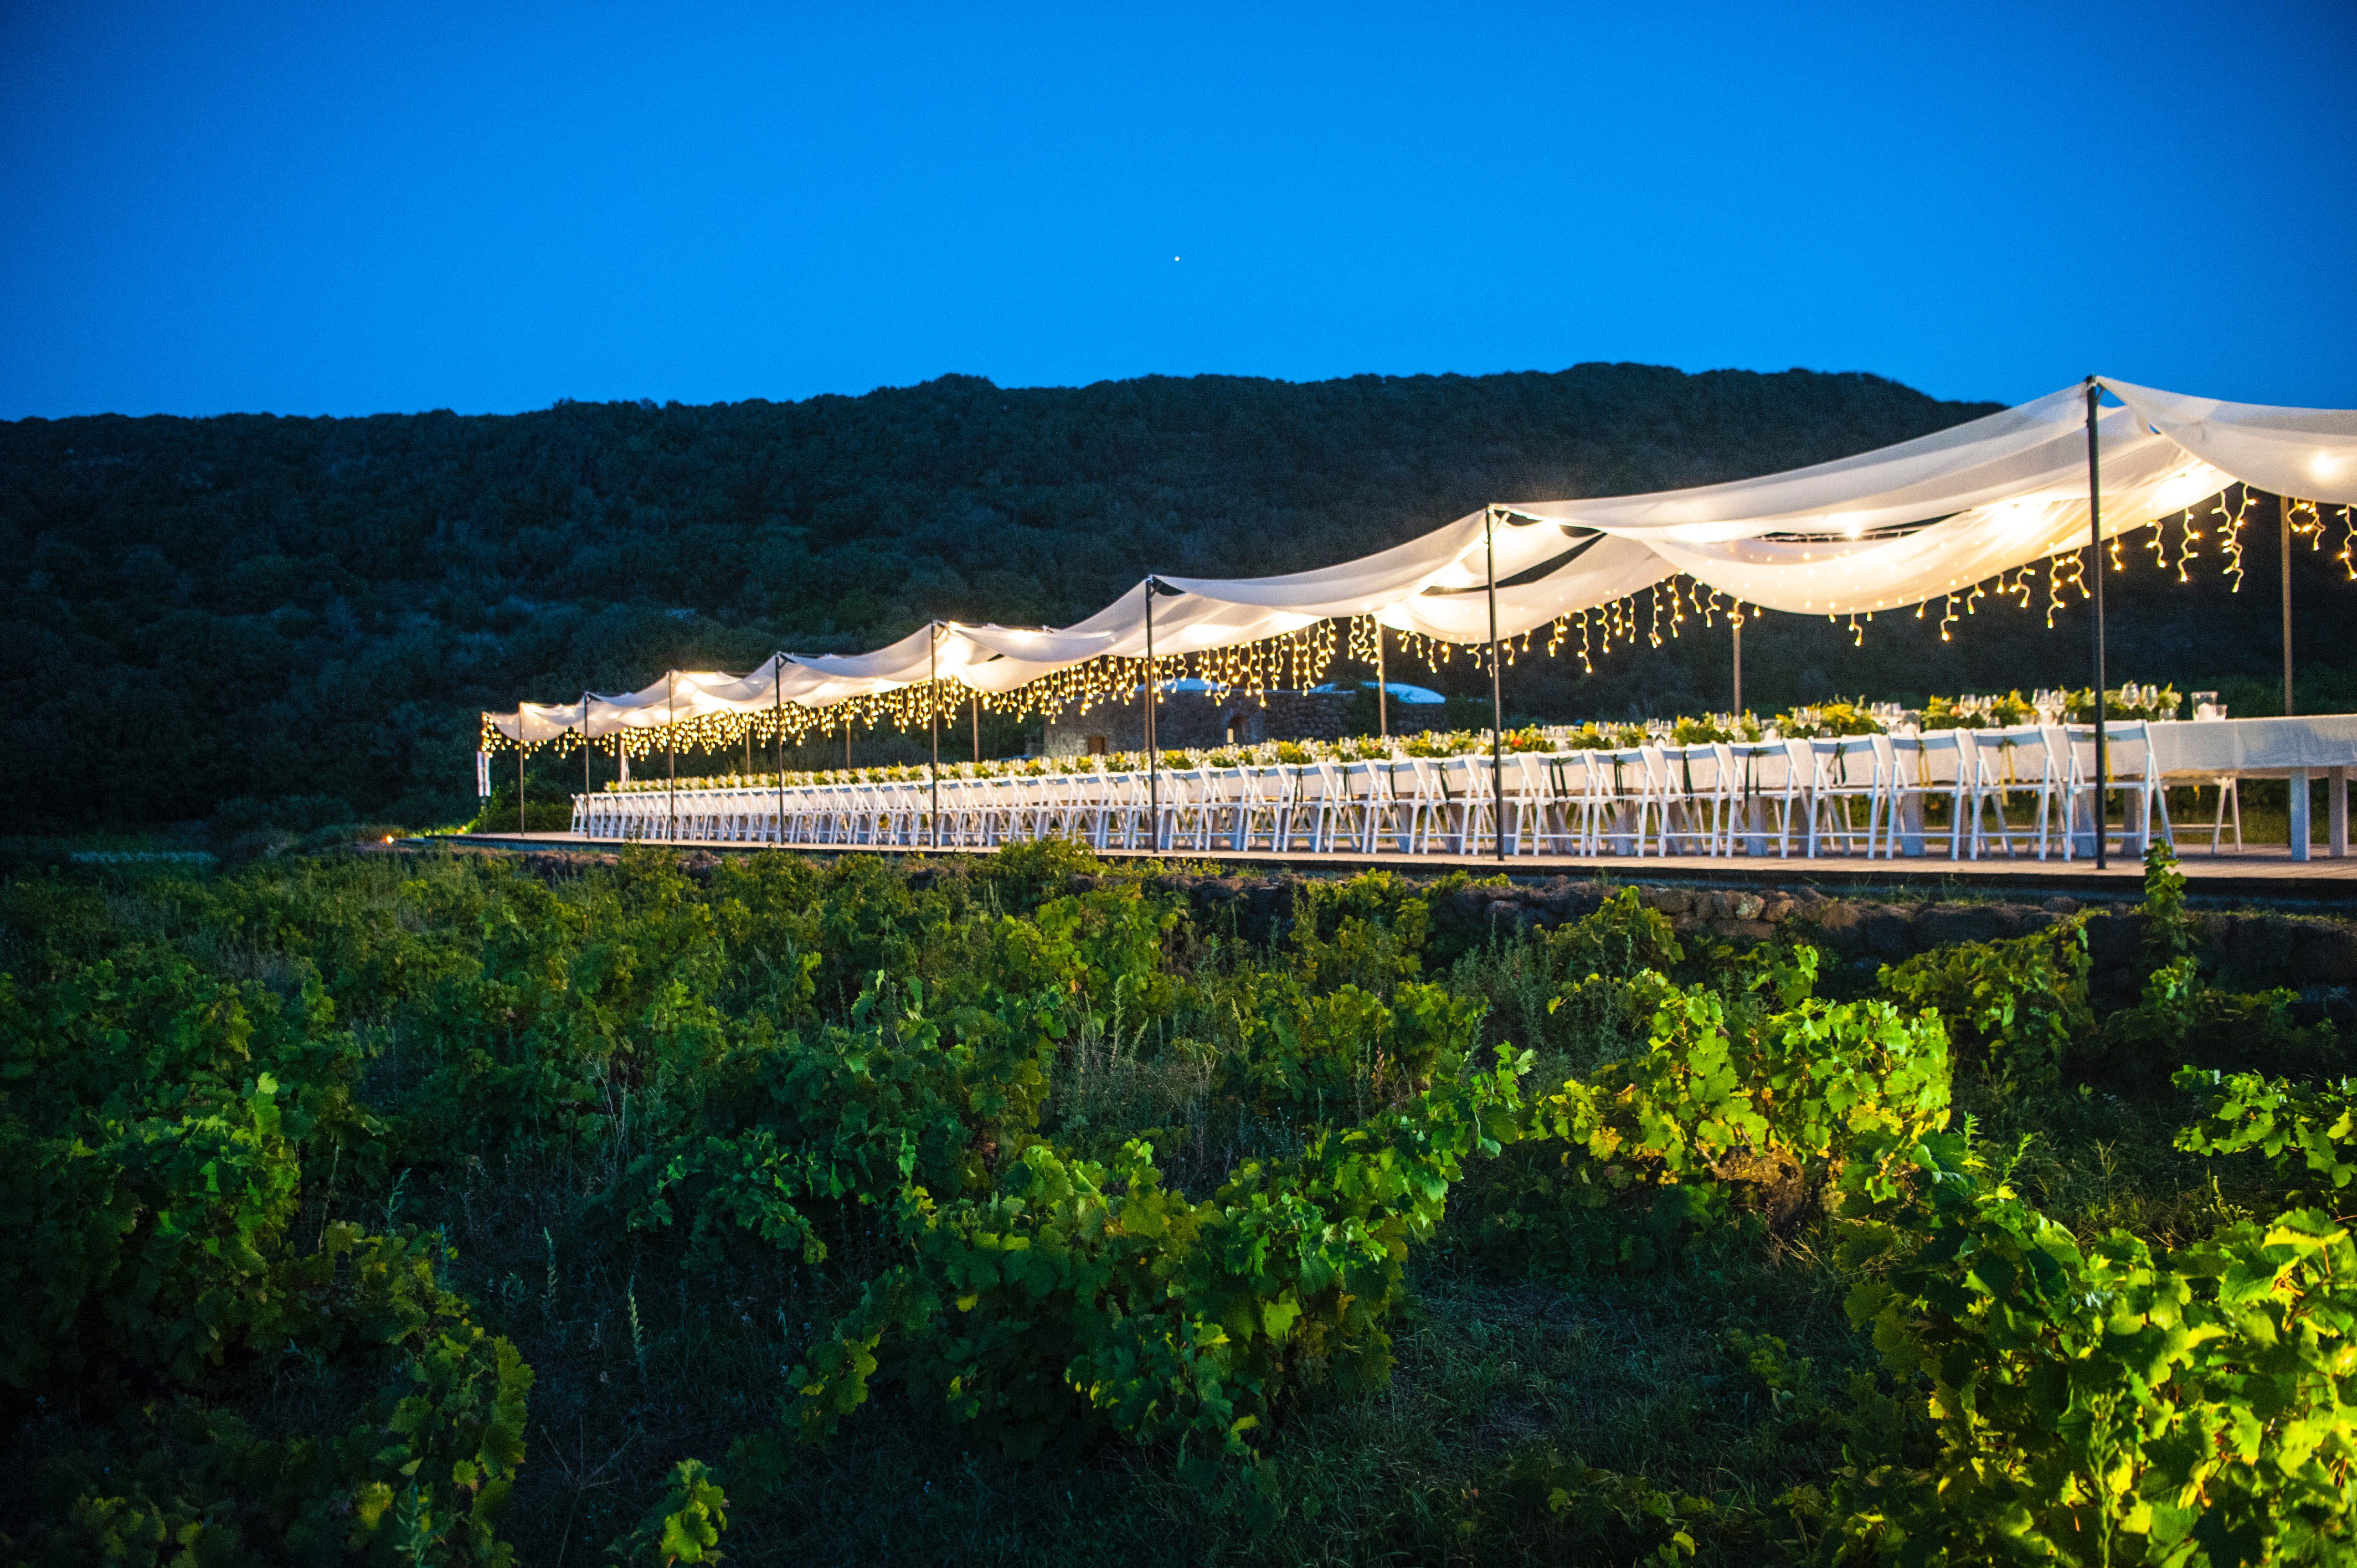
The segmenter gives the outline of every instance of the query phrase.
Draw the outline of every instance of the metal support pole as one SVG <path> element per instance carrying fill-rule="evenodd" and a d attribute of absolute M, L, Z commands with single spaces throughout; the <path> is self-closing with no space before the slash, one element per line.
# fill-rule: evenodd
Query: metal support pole
<path fill-rule="evenodd" d="M 773 656 L 773 719 L 776 770 L 775 780 L 777 800 L 776 843 L 782 846 L 785 811 L 782 757 L 783 730 L 782 722 L 782 655 Z"/>
<path fill-rule="evenodd" d="M 1156 711 L 1157 692 L 1155 675 L 1152 607 L 1157 590 L 1154 577 L 1150 574 L 1145 584 L 1146 672 L 1143 730 L 1149 768 L 1149 840 L 1151 848 L 1157 854 L 1161 847 L 1158 800 L 1158 750 L 1156 734 Z"/>
<path fill-rule="evenodd" d="M 975 693 L 972 698 L 973 759 L 978 765 L 982 760 L 979 737 L 979 693 Z"/>
<path fill-rule="evenodd" d="M 1731 712 L 1738 717 L 1743 712 L 1741 633 L 1743 621 L 1738 605 L 1731 614 L 1732 643 L 1732 689 Z"/>
<path fill-rule="evenodd" d="M 668 832 L 669 841 L 675 843 L 677 836 L 676 802 L 675 671 L 666 671 L 667 698 L 667 718 L 666 732 L 669 780 L 667 787 Z"/>
<path fill-rule="evenodd" d="M 2283 653 L 2283 707 L 2286 717 L 2295 715 L 2292 585 L 2293 498 L 2279 495 L 2280 593 Z M 2293 769 L 2287 776 L 2287 851 L 2292 861 L 2304 862 L 2309 858 L 2310 819 L 2309 774 L 2306 769 Z"/>
<path fill-rule="evenodd" d="M 938 643 L 941 628 L 938 621 L 932 624 L 929 644 L 929 683 L 928 699 L 931 747 L 930 769 L 931 789 L 931 845 L 937 851 L 940 845 L 939 767 L 940 763 L 940 713 L 938 678 Z"/>
<path fill-rule="evenodd" d="M 2287 718 L 2295 714 L 2292 585 L 2291 562 L 2292 554 L 2291 518 L 2293 502 L 2290 497 L 2279 497 L 2280 592 L 2283 668 L 2283 712 Z"/>
<path fill-rule="evenodd" d="M 2106 726 L 2104 555 L 2100 517 L 2100 466 L 2097 420 L 2101 389 L 2096 378 L 2090 375 L 2085 385 L 2091 541 L 2093 582 L 2093 619 L 2094 768 L 2093 812 L 2095 864 L 2099 873 L 2107 867 L 2105 842 L 2108 766 Z"/>
<path fill-rule="evenodd" d="M 1375 624 L 1375 663 L 1378 691 L 1379 731 L 1381 738 L 1388 739 L 1387 698 L 1387 676 L 1385 671 L 1384 628 L 1378 620 Z"/>
<path fill-rule="evenodd" d="M 1494 531 L 1497 509 L 1492 507 L 1485 510 L 1485 575 L 1487 589 L 1490 639 L 1489 647 L 1493 703 L 1492 750 L 1493 775 L 1493 837 L 1497 858 L 1502 861 L 1505 854 L 1503 808 L 1501 671 L 1496 604 L 1494 562 Z"/>
<path fill-rule="evenodd" d="M 526 821 L 524 808 L 525 784 L 524 770 L 525 749 L 521 738 L 518 743 L 519 822 L 519 834 L 526 831 Z M 519 707 L 519 733 L 523 728 Z"/>

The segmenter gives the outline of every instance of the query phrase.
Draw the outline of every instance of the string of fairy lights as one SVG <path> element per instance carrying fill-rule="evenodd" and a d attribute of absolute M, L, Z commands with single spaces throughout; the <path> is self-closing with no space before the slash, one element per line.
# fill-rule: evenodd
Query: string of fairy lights
<path fill-rule="evenodd" d="M 830 737 L 856 726 L 915 732 L 956 719 L 970 706 L 1022 721 L 1138 701 L 1148 684 L 1165 692 L 1179 681 L 1199 681 L 1216 702 L 1241 691 L 1265 705 L 1271 692 L 1304 689 L 1326 681 L 1339 654 L 1364 667 L 1378 663 L 1380 629 L 1388 629 L 1399 652 L 1437 676 L 1460 658 L 1486 673 L 1491 649 L 1487 639 L 1455 642 L 1419 632 L 1380 628 L 1372 616 L 1357 616 L 1230 647 L 1154 658 L 1103 656 L 1061 669 L 1005 693 L 979 693 L 953 680 L 927 681 L 811 707 L 793 703 L 751 706 L 585 737 L 578 725 L 543 740 L 520 741 L 495 728 L 492 714 L 483 714 L 479 746 L 484 751 L 549 749 L 568 757 L 587 745 L 601 754 L 638 758 L 674 751 L 716 751 Z M 1715 630 L 1721 618 L 1740 628 L 1760 609 L 1682 573 L 1601 605 L 1577 610 L 1497 642 L 1498 654 L 1508 669 L 1537 645 L 1549 659 L 1569 648 L 1587 675 L 1595 673 L 1595 660 L 1643 641 L 1656 649 L 1680 638 L 1691 620 Z M 2126 550 L 2150 551 L 2154 566 L 2190 584 L 2189 567 L 2208 540 L 2237 594 L 2244 582 L 2244 541 L 2253 492 L 2239 486 L 2230 512 L 2226 492 L 2112 537 L 2105 545 L 2112 572 L 2126 571 Z M 2041 588 L 2046 628 L 2070 606 L 2092 599 L 2084 545 L 2010 568 L 1913 606 L 1919 621 L 1939 601 L 1942 642 L 1986 599 L 2035 613 Z M 2284 501 L 2292 536 L 2320 554 L 2328 542 L 2328 511 L 2313 500 Z M 2357 581 L 2357 508 L 2331 508 L 2341 531 L 2335 560 L 2349 581 Z M 1862 646 L 1871 610 L 1847 616 L 1854 646 Z M 2177 532 L 2173 561 L 2168 535 Z"/>

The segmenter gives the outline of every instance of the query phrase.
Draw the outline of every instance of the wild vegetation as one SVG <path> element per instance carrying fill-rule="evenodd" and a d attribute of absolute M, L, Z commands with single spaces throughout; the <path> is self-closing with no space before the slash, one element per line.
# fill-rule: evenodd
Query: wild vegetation
<path fill-rule="evenodd" d="M 932 617 L 1060 625 L 1096 610 L 1148 572 L 1211 575 L 1301 570 L 1390 545 L 1489 502 L 1626 491 L 1733 478 L 1847 455 L 1959 423 L 1990 405 L 1940 402 L 1870 375 L 1710 373 L 1593 364 L 1553 374 L 1356 379 L 1301 385 L 1215 377 L 1011 391 L 960 376 L 859 397 L 700 407 L 569 403 L 519 416 L 84 418 L 0 424 L 0 726 L 12 757 L 11 830 L 80 832 L 211 821 L 221 840 L 377 820 L 424 828 L 470 814 L 478 711 L 637 687 L 669 667 L 748 669 L 780 648 L 819 652 L 878 646 Z M 1845 626 L 1771 616 L 1746 633 L 1746 698 L 1762 712 L 1860 692 L 1912 703 L 1930 692 L 2083 683 L 2083 621 L 2067 613 L 2051 634 L 2030 614 L 1990 599 L 1943 641 L 1936 617 L 1883 616 L 1857 647 Z M 2224 686 L 2239 713 L 2276 703 L 2272 520 L 2246 532 L 2253 591 L 2234 595 L 2208 522 L 2185 583 L 2137 542 L 2112 597 L 2114 668 L 2184 689 Z M 1521 660 L 1507 678 L 1512 722 L 1612 720 L 1727 706 L 1725 634 L 1616 652 L 1584 680 L 1574 659 Z M 2298 552 L 2298 626 L 2329 625 L 2341 567 L 2328 550 Z M 1487 723 L 1487 684 L 1460 659 L 1436 674 L 1393 667 L 1465 699 L 1450 724 Z M 2351 705 L 2329 650 L 2303 645 L 2307 712 Z M 993 757 L 1037 745 L 1038 726 L 986 719 L 982 743 Z M 529 793 L 549 800 L 580 783 L 577 760 L 535 762 Z M 912 762 L 918 745 L 862 732 L 856 763 Z M 795 768 L 840 765 L 840 739 L 788 757 Z M 735 752 L 685 759 L 694 773 L 751 767 Z"/>
<path fill-rule="evenodd" d="M 2165 855 L 2149 871 L 2134 1002 L 2099 1006 L 2077 923 L 1872 969 L 1795 942 L 1706 940 L 1622 894 L 1586 918 L 1519 937 L 1462 924 L 1448 887 L 1378 874 L 1308 885 L 1272 927 L 1204 913 L 1154 877 L 1052 843 L 915 867 L 765 854 L 692 868 L 652 850 L 545 879 L 513 863 L 436 855 L 276 860 L 218 879 L 18 877 L 0 897 L 0 1276 L 18 1314 L 0 1364 L 8 1418 L 0 1525 L 12 1561 L 140 1563 L 1212 1560 L 2188 1563 L 2344 1562 L 2351 1550 L 2352 1113 L 2340 1041 L 2282 993 L 2246 993 L 2202 950 Z"/>

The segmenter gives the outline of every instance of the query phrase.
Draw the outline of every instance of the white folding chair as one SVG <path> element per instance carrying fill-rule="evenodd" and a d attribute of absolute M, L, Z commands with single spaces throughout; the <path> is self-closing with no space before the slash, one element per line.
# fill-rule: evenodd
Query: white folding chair
<path fill-rule="evenodd" d="M 1813 860 L 1827 841 L 1840 846 L 1835 853 L 1872 854 L 1889 795 L 1889 772 L 1879 736 L 1818 737 L 1807 742 L 1812 765 L 1805 854 Z M 1853 809 L 1862 801 L 1867 809 L 1867 825 L 1862 831 L 1857 826 Z"/>
<path fill-rule="evenodd" d="M 1670 800 L 1666 767 L 1659 747 L 1642 745 L 1637 747 L 1619 748 L 1601 754 L 1602 764 L 1609 770 L 1609 820 L 1603 837 L 1615 854 L 1644 856 L 1650 838 L 1655 855 L 1667 854 Z"/>
<path fill-rule="evenodd" d="M 1977 859 L 1984 845 L 1994 840 L 2011 859 L 2022 841 L 2033 843 L 2039 859 L 2046 859 L 2052 837 L 2052 808 L 2068 768 L 2067 757 L 2058 756 L 2046 729 L 2035 725 L 1965 732 L 1964 748 L 1971 761 L 1972 855 Z M 2029 824 L 2018 828 L 2013 822 L 2013 796 L 2026 792 L 2032 796 Z M 1987 824 L 1993 812 L 1994 830 Z"/>
<path fill-rule="evenodd" d="M 1312 848 L 1314 853 L 1329 853 L 1335 848 L 1339 829 L 1347 829 L 1351 808 L 1349 787 L 1339 765 L 1323 758 L 1302 768 L 1302 793 L 1296 810 L 1306 811 Z"/>
<path fill-rule="evenodd" d="M 2082 848 L 2092 854 L 2097 832 L 2117 840 L 2119 854 L 2142 855 L 2149 846 L 2156 820 L 2163 841 L 2175 847 L 2147 720 L 2106 720 L 2106 777 L 2096 779 L 2093 725 L 2069 725 L 2049 744 L 2068 763 L 2061 774 L 2061 787 L 2069 803 L 2064 831 L 2066 860 Z M 2122 821 L 2116 831 L 2109 823 L 2109 796 L 2120 796 Z"/>
<path fill-rule="evenodd" d="M 2231 824 L 2238 854 L 2243 850 L 2243 836 L 2240 814 L 2238 780 L 2236 775 L 2218 775 L 2213 783 L 2219 793 L 2217 811 L 2213 821 L 2210 848 L 2213 855 L 2218 854 L 2222 837 L 2228 825 L 2231 806 Z"/>
<path fill-rule="evenodd" d="M 1950 859 L 1960 860 L 1977 852 L 1973 833 L 1978 812 L 1974 795 L 1975 767 L 1967 731 L 1947 729 L 1892 739 L 1891 824 L 1884 838 L 1883 855 L 1890 859 L 1904 846 L 1907 854 L 1922 854 L 1936 835 L 1930 823 L 1930 804 L 1938 800 L 1948 804 Z"/>
<path fill-rule="evenodd" d="M 1475 785 L 1469 760 L 1460 756 L 1433 760 L 1431 767 L 1433 780 L 1437 792 L 1430 811 L 1431 826 L 1427 830 L 1426 845 L 1436 834 L 1448 846 L 1448 852 L 1462 855 L 1472 853 L 1469 846 L 1475 824 L 1473 819 Z"/>
<path fill-rule="evenodd" d="M 1814 765 L 1804 742 L 1777 740 L 1727 742 L 1731 816 L 1734 820 L 1727 835 L 1730 850 L 1738 840 L 1748 856 L 1765 857 L 1771 827 L 1779 857 L 1788 857 L 1804 822 L 1794 813 L 1806 809 L 1806 788 Z"/>
<path fill-rule="evenodd" d="M 1722 758 L 1722 747 L 1709 743 L 1663 748 L 1663 776 L 1670 806 L 1669 816 L 1676 825 L 1670 836 L 1674 853 L 1714 857 L 1728 853 L 1722 834 L 1731 823 L 1733 768 L 1731 754 Z"/>
<path fill-rule="evenodd" d="M 1442 808 L 1440 774 L 1431 759 L 1417 757 L 1399 758 L 1383 767 L 1387 798 L 1383 811 L 1383 836 L 1397 843 L 1399 854 L 1413 854 L 1426 853 L 1434 827 Z"/>
<path fill-rule="evenodd" d="M 1381 765 L 1366 758 L 1334 765 L 1340 782 L 1334 814 L 1333 838 L 1360 854 L 1373 854 L 1376 825 L 1383 813 Z"/>
<path fill-rule="evenodd" d="M 1509 758 L 1512 770 L 1509 778 L 1508 799 L 1511 812 L 1509 834 L 1512 854 L 1565 853 L 1569 835 L 1556 777 L 1557 755 L 1521 752 Z"/>
<path fill-rule="evenodd" d="M 1199 852 L 1208 848 L 1208 822 L 1205 806 L 1204 777 L 1200 768 L 1166 769 L 1160 779 L 1162 803 L 1167 826 L 1163 844 L 1171 851 L 1195 850 Z"/>
<path fill-rule="evenodd" d="M 1486 752 L 1450 760 L 1462 766 L 1464 854 L 1499 854 L 1502 844 L 1503 823 L 1501 820 L 1501 806 L 1512 807 L 1503 791 L 1511 787 L 1511 762 L 1501 766 Z"/>
<path fill-rule="evenodd" d="M 1604 829 L 1609 822 L 1614 801 L 1610 770 L 1606 754 L 1592 749 L 1559 754 L 1548 760 L 1563 819 L 1566 852 L 1592 859 L 1602 853 Z"/>

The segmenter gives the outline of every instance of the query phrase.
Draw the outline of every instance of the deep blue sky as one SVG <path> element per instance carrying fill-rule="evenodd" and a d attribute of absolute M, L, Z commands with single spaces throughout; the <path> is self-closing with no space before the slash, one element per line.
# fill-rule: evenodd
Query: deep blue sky
<path fill-rule="evenodd" d="M 0 413 L 518 411 L 563 397 L 712 400 L 853 392 L 963 371 L 1017 386 L 1202 371 L 1287 377 L 1559 368 L 1580 360 L 1876 371 L 1946 396 L 2020 400 L 2095 370 L 2180 390 L 2255 401 L 2357 405 L 2357 3 L 1825 6 L 1269 7 L 895 10 L 877 6 L 141 5 L 7 2 L 0 19 Z"/>

